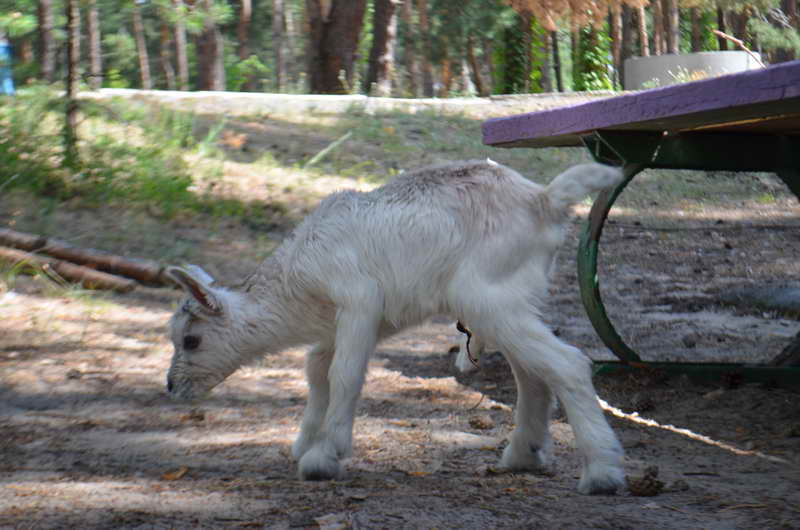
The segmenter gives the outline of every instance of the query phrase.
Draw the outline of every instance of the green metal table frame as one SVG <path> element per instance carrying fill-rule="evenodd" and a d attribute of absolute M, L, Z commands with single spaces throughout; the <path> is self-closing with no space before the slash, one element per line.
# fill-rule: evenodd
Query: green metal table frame
<path fill-rule="evenodd" d="M 604 343 L 620 360 L 616 362 L 597 362 L 596 373 L 606 373 L 634 368 L 653 369 L 666 372 L 684 373 L 705 378 L 731 378 L 737 380 L 798 384 L 800 380 L 800 367 L 783 367 L 729 363 L 682 363 L 646 362 L 623 340 L 610 321 L 601 298 L 597 267 L 600 240 L 603 228 L 613 204 L 635 176 L 645 169 L 680 169 L 746 171 L 767 171 L 776 173 L 800 200 L 800 136 L 785 135 L 709 132 L 687 132 L 673 135 L 649 131 L 595 131 L 582 137 L 582 141 L 596 161 L 621 167 L 625 178 L 616 188 L 602 192 L 594 202 L 580 239 L 578 254 L 578 274 L 581 297 L 591 323 Z"/>

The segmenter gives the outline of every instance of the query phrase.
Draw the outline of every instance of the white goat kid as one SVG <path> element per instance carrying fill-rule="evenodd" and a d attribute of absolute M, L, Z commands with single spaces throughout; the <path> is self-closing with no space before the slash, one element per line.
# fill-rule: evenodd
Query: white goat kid
<path fill-rule="evenodd" d="M 378 341 L 436 314 L 448 314 L 462 321 L 480 341 L 501 349 L 513 369 L 518 388 L 515 428 L 499 464 L 507 469 L 534 470 L 546 467 L 553 451 L 548 426 L 554 395 L 561 401 L 585 461 L 578 488 L 581 493 L 612 493 L 624 485 L 623 451 L 598 404 L 590 375 L 590 361 L 578 350 L 556 339 L 540 318 L 554 256 L 565 235 L 570 206 L 591 193 L 618 183 L 622 175 L 616 169 L 595 164 L 574 166 L 543 187 L 492 161 L 470 161 L 426 168 L 403 174 L 371 193 L 345 192 L 330 195 L 258 269 L 238 287 L 222 288 L 197 267 L 168 269 L 189 294 L 171 320 L 171 335 L 175 351 L 168 377 L 168 392 L 175 397 L 194 398 L 203 395 L 244 364 L 299 344 L 314 344 L 305 361 L 310 393 L 299 436 L 293 446 L 302 479 L 334 479 L 341 474 L 340 460 L 351 453 L 353 419 L 369 359 Z"/>

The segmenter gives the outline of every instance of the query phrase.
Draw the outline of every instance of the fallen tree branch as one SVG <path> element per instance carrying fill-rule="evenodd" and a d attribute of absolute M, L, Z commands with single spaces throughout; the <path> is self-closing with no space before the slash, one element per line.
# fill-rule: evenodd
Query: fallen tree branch
<path fill-rule="evenodd" d="M 92 249 L 79 248 L 57 239 L 20 232 L 0 227 L 0 244 L 20 250 L 42 254 L 115 275 L 131 278 L 145 285 L 158 286 L 172 285 L 171 281 L 164 275 L 164 267 L 154 261 L 122 257 L 98 250 Z"/>
<path fill-rule="evenodd" d="M 55 275 L 71 282 L 75 282 L 87 289 L 95 289 L 112 290 L 118 292 L 128 292 L 134 289 L 137 285 L 135 281 L 56 259 L 27 252 L 16 249 L 0 246 L 0 260 L 9 263 L 21 273 L 32 274 L 43 272 L 49 275 Z"/>
<path fill-rule="evenodd" d="M 751 56 L 762 68 L 766 68 L 766 64 L 751 50 L 747 48 L 743 41 L 730 35 L 729 35 L 718 30 L 713 30 L 713 33 L 725 39 L 729 40 L 734 43 Z"/>

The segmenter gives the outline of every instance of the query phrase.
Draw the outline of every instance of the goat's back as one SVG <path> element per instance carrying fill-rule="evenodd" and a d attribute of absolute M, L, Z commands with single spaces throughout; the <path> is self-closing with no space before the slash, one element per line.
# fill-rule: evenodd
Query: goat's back
<path fill-rule="evenodd" d="M 518 282 L 520 274 L 542 290 L 546 285 L 546 276 L 554 253 L 563 238 L 564 213 L 553 211 L 543 188 L 508 168 L 490 161 L 472 161 L 435 166 L 402 174 L 384 186 L 368 193 L 348 191 L 334 194 L 324 200 L 316 211 L 303 221 L 287 245 L 292 278 L 326 297 L 337 298 L 335 293 L 357 288 L 356 282 L 371 281 L 379 285 L 385 299 L 385 319 L 398 325 L 415 322 L 433 313 L 456 311 L 453 293 L 483 283 Z"/>

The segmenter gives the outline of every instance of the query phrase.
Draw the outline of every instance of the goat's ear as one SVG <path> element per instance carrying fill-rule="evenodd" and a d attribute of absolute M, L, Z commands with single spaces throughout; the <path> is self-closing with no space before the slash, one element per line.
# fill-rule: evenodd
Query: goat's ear
<path fill-rule="evenodd" d="M 213 278 L 198 266 L 190 265 L 185 268 L 177 267 L 167 267 L 166 274 L 182 287 L 190 295 L 198 302 L 203 309 L 213 315 L 218 315 L 222 313 L 222 304 L 210 284 L 213 282 Z"/>

